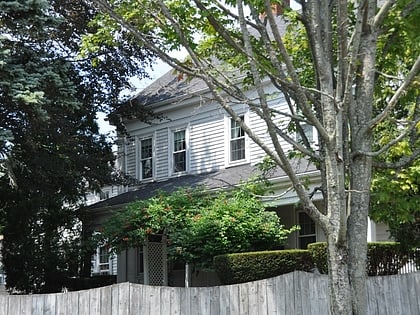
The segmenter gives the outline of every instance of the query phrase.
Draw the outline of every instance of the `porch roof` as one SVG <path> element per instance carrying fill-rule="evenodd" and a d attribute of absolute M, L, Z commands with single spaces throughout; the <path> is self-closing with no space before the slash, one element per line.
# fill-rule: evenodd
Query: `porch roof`
<path fill-rule="evenodd" d="M 191 174 L 177 177 L 173 177 L 163 181 L 157 181 L 145 182 L 138 185 L 132 190 L 118 195 L 114 197 L 92 204 L 88 208 L 93 210 L 97 209 L 121 206 L 134 201 L 147 199 L 153 197 L 160 191 L 171 192 L 183 187 L 193 187 L 202 186 L 209 190 L 226 189 L 232 188 L 247 180 L 253 176 L 260 175 L 261 171 L 255 165 L 245 164 L 206 173 L 196 174 Z M 294 169 L 297 174 L 303 174 L 316 171 L 315 167 L 303 159 L 293 161 Z M 278 180 L 287 178 L 285 173 L 281 168 L 277 168 L 269 174 L 268 179 L 274 183 Z"/>

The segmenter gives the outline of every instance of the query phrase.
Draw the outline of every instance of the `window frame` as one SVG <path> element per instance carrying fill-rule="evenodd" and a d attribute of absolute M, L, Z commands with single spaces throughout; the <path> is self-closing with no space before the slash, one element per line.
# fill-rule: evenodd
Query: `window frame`
<path fill-rule="evenodd" d="M 169 163 L 169 176 L 177 176 L 189 173 L 189 124 L 188 126 L 175 128 L 170 129 L 170 135 L 169 140 L 170 138 Z M 184 160 L 185 166 L 183 170 L 177 171 L 175 169 L 175 154 L 179 154 L 184 153 Z M 184 132 L 184 145 L 183 149 L 175 151 L 176 147 L 175 140 L 175 135 L 180 132 Z"/>
<path fill-rule="evenodd" d="M 138 159 L 138 176 L 139 180 L 145 181 L 149 180 L 153 180 L 155 176 L 155 144 L 153 135 L 149 136 L 145 136 L 138 139 L 138 155 L 137 153 Z M 143 141 L 147 141 L 149 140 L 151 141 L 150 146 L 151 144 L 151 156 L 145 158 L 144 159 L 142 155 L 143 151 L 142 144 Z M 151 161 L 151 176 L 149 177 L 143 177 L 143 161 Z"/>
<path fill-rule="evenodd" d="M 249 137 L 241 127 L 242 132 L 241 136 L 233 138 L 232 137 L 233 124 L 236 124 L 236 121 L 230 116 L 225 116 L 226 128 L 226 138 L 225 147 L 226 147 L 225 151 L 226 167 L 239 165 L 249 163 L 250 156 L 249 149 Z M 243 140 L 243 158 L 235 160 L 232 160 L 232 145 L 233 141 L 239 140 Z M 238 116 L 241 117 L 245 124 L 249 124 L 249 116 L 248 111 L 244 113 L 237 113 Z M 234 126 L 237 127 L 239 126 Z"/>

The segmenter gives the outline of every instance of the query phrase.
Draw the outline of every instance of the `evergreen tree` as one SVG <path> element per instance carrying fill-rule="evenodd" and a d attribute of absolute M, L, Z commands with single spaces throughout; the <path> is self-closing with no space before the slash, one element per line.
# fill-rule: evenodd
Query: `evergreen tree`
<path fill-rule="evenodd" d="M 97 189 L 113 180 L 113 155 L 110 142 L 104 135 L 100 135 L 96 121 L 96 114 L 99 109 L 111 110 L 130 76 L 137 72 L 142 76 L 144 65 L 152 60 L 136 46 L 124 47 L 105 47 L 93 58 L 81 59 L 78 55 L 81 35 L 89 31 L 88 21 L 95 12 L 85 6 L 82 1 L 21 0 L 17 1 L 1 1 L 0 6 L 0 201 L 4 239 L 3 256 L 8 288 L 22 292 L 51 292 L 60 290 L 68 277 L 77 276 L 79 271 L 78 261 L 80 257 L 80 224 L 78 218 L 77 204 L 87 192 Z"/>

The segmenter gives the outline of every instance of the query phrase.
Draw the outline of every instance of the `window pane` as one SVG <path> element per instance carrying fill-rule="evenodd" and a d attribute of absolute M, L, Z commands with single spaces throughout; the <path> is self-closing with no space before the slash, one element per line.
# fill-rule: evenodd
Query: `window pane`
<path fill-rule="evenodd" d="M 141 141 L 141 159 L 149 158 L 152 157 L 152 139 L 146 139 Z"/>
<path fill-rule="evenodd" d="M 303 212 L 299 212 L 299 221 L 300 229 L 299 234 L 302 235 L 315 234 L 315 223 L 307 214 Z"/>
<path fill-rule="evenodd" d="M 241 139 L 231 141 L 231 161 L 235 161 L 245 159 L 245 139 L 243 138 L 239 138 Z"/>
<path fill-rule="evenodd" d="M 186 171 L 186 153 L 185 151 L 181 151 L 183 152 L 174 153 L 174 170 L 173 168 L 174 173 L 179 172 Z"/>
<path fill-rule="evenodd" d="M 308 236 L 306 237 L 300 237 L 299 240 L 299 248 L 302 249 L 307 249 L 308 245 L 308 244 L 315 243 L 316 241 L 316 236 Z"/>
<path fill-rule="evenodd" d="M 109 252 L 107 248 L 105 247 L 101 247 L 99 250 L 99 267 L 100 271 L 105 271 L 109 270 Z"/>
<path fill-rule="evenodd" d="M 153 168 L 153 145 L 152 138 L 147 139 L 141 140 L 141 150 L 140 154 L 141 166 L 141 178 L 143 179 L 152 177 L 153 171 L 152 166 Z"/>
<path fill-rule="evenodd" d="M 239 138 L 240 137 L 244 137 L 244 132 L 240 126 L 235 120 L 231 119 L 231 139 Z M 242 115 L 241 117 L 242 121 L 244 117 Z"/>
<path fill-rule="evenodd" d="M 146 159 L 148 160 L 144 160 L 140 163 L 142 163 L 142 179 L 148 178 L 152 177 L 152 159 Z"/>
<path fill-rule="evenodd" d="M 181 131 L 178 131 L 174 133 L 174 152 L 185 150 L 185 130 Z"/>
<path fill-rule="evenodd" d="M 307 139 L 310 143 L 314 141 L 313 136 L 313 126 L 308 124 L 301 124 L 302 129 Z M 303 143 L 303 140 L 301 134 L 297 132 L 296 135 L 296 141 L 299 143 Z"/>

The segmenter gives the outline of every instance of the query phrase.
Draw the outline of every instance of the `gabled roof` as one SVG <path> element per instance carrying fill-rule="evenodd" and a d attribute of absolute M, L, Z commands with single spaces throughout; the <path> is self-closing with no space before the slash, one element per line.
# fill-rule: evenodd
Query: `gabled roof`
<path fill-rule="evenodd" d="M 177 72 L 172 69 L 156 80 L 140 92 L 132 101 L 136 102 L 139 105 L 146 106 L 159 103 L 184 96 L 190 96 L 197 95 L 197 93 L 207 89 L 207 86 L 203 80 L 196 78 L 190 78 Z"/>
<path fill-rule="evenodd" d="M 183 97 L 191 97 L 199 94 L 208 89 L 206 83 L 201 79 L 194 77 L 190 77 L 175 70 L 173 68 L 149 85 L 138 94 L 132 98 L 129 102 L 142 106 L 146 106 Z M 275 16 L 275 18 L 279 33 L 282 35 L 286 33 L 286 29 L 288 24 L 282 15 Z M 238 75 L 238 69 L 232 69 L 228 71 L 233 75 Z M 213 65 L 219 66 L 218 65 L 222 64 L 220 60 L 214 59 Z M 255 29 L 251 29 L 251 33 L 258 38 L 259 35 Z M 270 26 L 267 26 L 268 30 L 268 34 L 271 38 L 273 35 Z"/>

